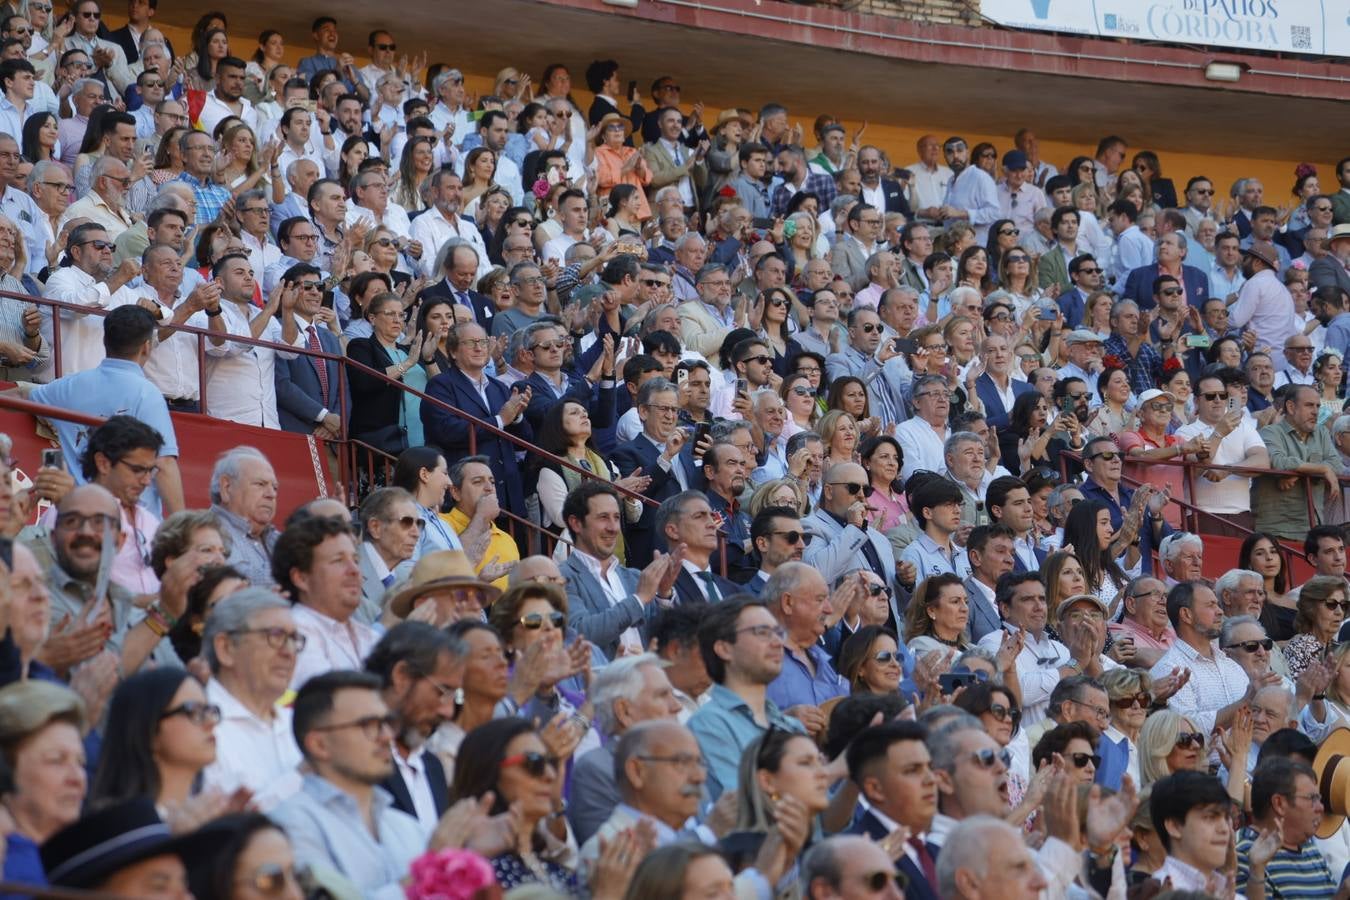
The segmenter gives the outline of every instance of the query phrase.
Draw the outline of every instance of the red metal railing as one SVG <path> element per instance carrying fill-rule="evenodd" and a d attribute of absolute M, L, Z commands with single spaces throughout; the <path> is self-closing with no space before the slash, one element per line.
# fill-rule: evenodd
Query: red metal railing
<path fill-rule="evenodd" d="M 334 362 L 344 369 L 358 371 L 457 417 L 468 424 L 470 456 L 476 452 L 479 429 L 538 459 L 568 468 L 585 478 L 598 478 L 595 473 L 477 417 L 346 356 L 244 335 L 225 334 L 184 324 L 161 327 L 195 336 L 198 368 L 199 402 L 203 414 L 209 415 L 206 341 L 216 339 Z M 328 442 L 337 445 L 340 478 L 347 503 L 353 506 L 359 502 L 356 475 L 364 459 L 369 484 L 373 479 L 377 463 L 383 467 L 387 478 L 395 457 L 348 435 L 348 418 L 341 418 L 340 440 Z M 56 378 L 61 374 L 61 327 L 59 309 L 82 315 L 107 316 L 111 310 L 0 290 L 0 297 L 52 308 L 52 360 Z M 512 537 L 518 537 L 517 528 L 525 528 L 537 535 L 550 552 L 560 538 L 547 529 L 509 510 L 502 509 L 502 514 L 511 524 Z M 657 501 L 609 481 L 620 495 L 651 507 L 659 506 Z M 344 376 L 338 383 L 340 406 L 345 409 L 349 387 Z M 726 574 L 725 532 L 718 532 L 722 574 Z M 55 416 L 74 420 L 74 414 Z"/>

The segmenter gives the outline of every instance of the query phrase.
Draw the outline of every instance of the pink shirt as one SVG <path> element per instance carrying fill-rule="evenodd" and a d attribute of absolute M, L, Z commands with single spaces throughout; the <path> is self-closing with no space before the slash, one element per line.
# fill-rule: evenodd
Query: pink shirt
<path fill-rule="evenodd" d="M 1136 646 L 1149 649 L 1168 650 L 1177 637 L 1172 626 L 1168 625 L 1160 638 L 1154 638 L 1152 634 L 1133 620 L 1128 618 L 1120 623 L 1112 623 L 1107 627 L 1114 638 L 1132 637 Z"/>

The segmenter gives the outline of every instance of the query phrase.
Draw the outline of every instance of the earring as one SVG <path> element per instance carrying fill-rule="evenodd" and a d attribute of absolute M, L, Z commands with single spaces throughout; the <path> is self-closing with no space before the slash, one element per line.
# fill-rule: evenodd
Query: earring
<path fill-rule="evenodd" d="M 465 693 L 462 687 L 455 688 L 454 697 L 454 704 L 457 706 L 463 706 L 465 701 Z"/>

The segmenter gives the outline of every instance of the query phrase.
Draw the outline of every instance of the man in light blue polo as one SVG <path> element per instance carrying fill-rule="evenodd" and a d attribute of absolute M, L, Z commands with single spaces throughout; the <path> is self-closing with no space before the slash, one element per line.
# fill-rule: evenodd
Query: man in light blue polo
<path fill-rule="evenodd" d="M 782 671 L 786 633 L 765 604 L 757 598 L 748 597 L 711 604 L 699 628 L 700 652 L 713 683 L 708 700 L 686 723 L 696 737 L 708 767 L 707 788 L 709 799 L 714 801 L 724 791 L 736 791 L 738 783 L 738 770 L 744 749 L 771 727 L 805 733 L 800 722 L 784 714 L 767 695 L 767 688 Z"/>
<path fill-rule="evenodd" d="M 920 581 L 937 574 L 952 573 L 964 580 L 970 576 L 971 570 L 967 555 L 955 542 L 954 536 L 961 527 L 961 515 L 964 496 L 954 482 L 940 476 L 934 476 L 913 489 L 912 510 L 923 532 L 905 548 L 900 557 L 901 561 L 913 564 L 916 570 L 916 580 Z"/>
<path fill-rule="evenodd" d="M 165 398 L 143 372 L 149 358 L 156 321 L 149 311 L 135 304 L 114 308 L 104 320 L 103 340 L 106 358 L 95 368 L 63 377 L 49 384 L 20 388 L 30 400 L 67 410 L 105 418 L 120 414 L 133 416 L 156 430 L 164 439 L 157 462 L 159 472 L 152 487 L 142 494 L 140 504 L 163 518 L 184 508 L 184 502 L 175 431 Z M 90 426 L 55 419 L 51 422 L 60 443 L 67 469 L 79 484 L 85 482 L 78 463 L 83 457 Z"/>

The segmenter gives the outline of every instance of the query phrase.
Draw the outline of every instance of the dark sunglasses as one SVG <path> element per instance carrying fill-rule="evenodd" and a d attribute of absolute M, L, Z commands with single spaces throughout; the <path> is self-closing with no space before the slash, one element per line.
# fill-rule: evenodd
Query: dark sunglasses
<path fill-rule="evenodd" d="M 850 495 L 857 495 L 861 492 L 865 497 L 871 495 L 872 491 L 871 485 L 866 485 L 848 482 L 835 482 L 830 484 L 833 486 L 845 487 Z"/>
<path fill-rule="evenodd" d="M 258 892 L 264 895 L 276 895 L 281 893 L 286 887 L 288 883 L 298 883 L 298 875 L 294 868 L 287 868 L 275 863 L 270 863 L 259 866 L 252 875 L 242 879 L 240 883 L 245 883 L 250 885 Z"/>
<path fill-rule="evenodd" d="M 1101 759 L 1100 755 L 1092 753 L 1070 753 L 1069 757 L 1075 767 L 1081 769 L 1086 767 L 1089 762 L 1093 763 L 1094 768 L 1099 768 L 1101 764 Z"/>
<path fill-rule="evenodd" d="M 971 758 L 984 769 L 992 769 L 996 761 L 1001 762 L 1005 768 L 1010 768 L 1012 761 L 1011 752 L 1005 748 L 994 750 L 990 748 L 985 748 L 972 753 Z"/>
<path fill-rule="evenodd" d="M 908 883 L 908 878 L 902 873 L 893 874 L 880 870 L 859 876 L 862 883 L 870 893 L 880 893 L 886 888 L 888 883 L 893 881 L 899 887 L 902 892 Z"/>
<path fill-rule="evenodd" d="M 536 778 L 544 776 L 548 768 L 552 767 L 556 774 L 559 763 L 557 758 L 536 752 L 530 751 L 505 757 L 500 764 L 501 768 L 519 767 L 529 775 Z"/>
<path fill-rule="evenodd" d="M 1328 598 L 1322 602 L 1328 610 L 1333 611 L 1339 608 L 1344 613 L 1350 613 L 1350 601 L 1339 601 Z"/>
<path fill-rule="evenodd" d="M 795 545 L 801 541 L 804 536 L 803 532 L 797 531 L 777 531 L 772 533 L 773 535 L 783 537 L 789 545 Z"/>
<path fill-rule="evenodd" d="M 873 660 L 879 663 L 886 664 L 896 661 L 898 661 L 899 657 L 897 651 L 884 650 L 878 652 L 873 656 Z"/>
<path fill-rule="evenodd" d="M 861 331 L 866 334 L 878 333 L 882 331 L 883 326 L 871 323 L 866 323 L 859 326 Z"/>
<path fill-rule="evenodd" d="M 891 597 L 891 591 L 889 587 L 879 584 L 871 584 L 869 587 L 869 595 L 873 597 L 883 596 Z"/>
<path fill-rule="evenodd" d="M 1008 263 L 1029 263 L 1029 257 L 1022 255 L 1009 255 L 1006 259 Z M 1016 234 L 1020 232 L 1014 231 L 1013 234 Z"/>
<path fill-rule="evenodd" d="M 814 396 L 814 392 L 809 386 L 800 385 L 791 389 L 791 393 L 799 396 L 808 397 Z"/>
<path fill-rule="evenodd" d="M 425 522 L 420 518 L 412 516 L 404 516 L 399 518 L 390 520 L 390 524 L 394 524 L 406 529 L 415 527 L 420 531 L 425 529 Z"/>
<path fill-rule="evenodd" d="M 185 717 L 197 725 L 216 724 L 221 721 L 221 709 L 217 705 L 196 701 L 187 701 L 162 713 L 160 717 L 161 721 L 180 715 Z"/>
<path fill-rule="evenodd" d="M 541 613 L 532 613 L 522 616 L 518 623 L 528 630 L 537 630 L 543 627 L 546 616 Z M 547 614 L 547 621 L 556 629 L 561 629 L 565 622 L 565 615 L 559 611 L 553 611 Z"/>
<path fill-rule="evenodd" d="M 1253 653 L 1262 648 L 1268 652 L 1273 648 L 1274 643 L 1273 639 L 1267 638 L 1259 640 L 1253 640 L 1235 643 L 1221 649 L 1230 650 L 1240 649 L 1248 653 Z"/>
<path fill-rule="evenodd" d="M 398 48 L 396 43 L 377 43 L 373 46 L 378 50 L 385 51 L 394 51 Z"/>
<path fill-rule="evenodd" d="M 1183 290 L 1179 288 L 1166 288 L 1161 291 L 1162 296 L 1182 296 Z"/>
<path fill-rule="evenodd" d="M 1014 228 L 1003 228 L 998 232 L 1000 236 L 1016 236 L 1020 234 L 1020 229 Z M 1020 261 L 1027 261 L 1025 257 Z"/>
<path fill-rule="evenodd" d="M 1113 461 L 1121 456 L 1121 454 L 1115 451 L 1106 451 L 1089 456 L 1088 459 L 1102 459 L 1108 461 Z"/>
<path fill-rule="evenodd" d="M 1177 735 L 1175 742 L 1176 749 L 1184 749 L 1188 746 L 1194 745 L 1198 749 L 1204 747 L 1205 738 L 1204 734 L 1199 732 L 1182 732 Z"/>
<path fill-rule="evenodd" d="M 1136 694 L 1115 699 L 1111 701 L 1111 705 L 1119 709 L 1128 709 L 1138 707 L 1146 710 L 1152 703 L 1152 696 L 1147 692 L 1141 692 Z"/>
<path fill-rule="evenodd" d="M 742 360 L 742 362 L 747 363 L 753 362 L 763 365 L 767 365 L 772 362 L 772 358 L 767 355 L 757 355 L 759 356 L 748 357 Z"/>
<path fill-rule="evenodd" d="M 1200 395 L 1204 400 L 1213 402 L 1218 401 L 1225 400 L 1227 396 L 1226 392 L 1205 392 Z"/>
<path fill-rule="evenodd" d="M 1010 721 L 1015 725 L 1019 722 L 1022 716 L 1022 712 L 1020 708 L 1006 706 L 1002 704 L 994 703 L 990 705 L 988 712 L 999 722 Z"/>
<path fill-rule="evenodd" d="M 95 239 L 82 242 L 76 246 L 92 246 L 99 251 L 111 251 L 114 247 L 113 243 L 100 239 Z"/>

